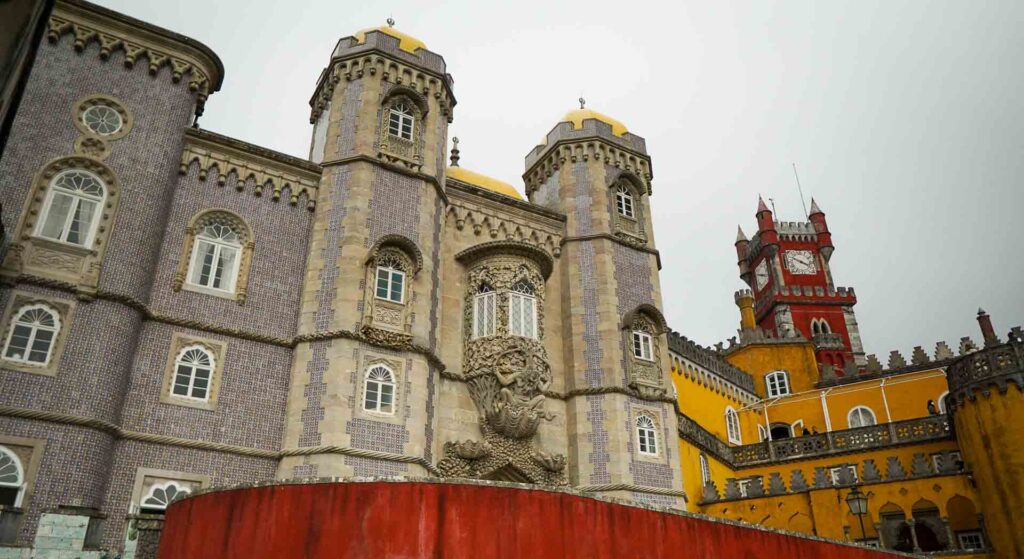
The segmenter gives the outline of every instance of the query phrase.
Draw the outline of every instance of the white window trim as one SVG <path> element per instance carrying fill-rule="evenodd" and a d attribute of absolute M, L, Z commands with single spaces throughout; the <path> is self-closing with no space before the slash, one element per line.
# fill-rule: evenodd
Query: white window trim
<path fill-rule="evenodd" d="M 539 339 L 537 317 L 538 313 L 537 310 L 538 298 L 534 296 L 514 291 L 509 291 L 509 301 L 508 324 L 509 334 L 513 336 L 523 337 L 533 339 Z M 520 324 L 524 324 L 526 319 L 525 312 L 526 305 L 524 304 L 526 300 L 532 301 L 532 317 L 528 317 L 532 320 L 532 329 L 533 335 L 529 336 L 523 333 L 518 333 L 513 330 L 513 299 L 520 299 Z"/>
<path fill-rule="evenodd" d="M 389 108 L 388 129 L 388 134 L 392 137 L 405 141 L 412 142 L 415 136 L 415 117 L 406 107 L 406 112 L 399 111 L 393 106 Z M 398 117 L 398 134 L 391 134 L 391 119 L 394 115 Z M 409 127 L 409 137 L 404 137 L 402 130 L 407 120 Z"/>
<path fill-rule="evenodd" d="M 790 395 L 791 391 L 788 374 L 784 371 L 772 371 L 765 375 L 765 381 L 766 393 L 769 398 L 775 398 Z M 777 380 L 781 378 L 781 383 Z"/>
<path fill-rule="evenodd" d="M 727 437 L 730 443 L 737 445 L 742 445 L 742 437 L 738 413 L 730 406 L 725 409 L 725 419 L 727 431 Z"/>
<path fill-rule="evenodd" d="M 172 485 L 177 487 L 186 495 L 192 494 L 192 490 L 187 482 L 176 480 L 171 480 L 160 483 L 156 483 L 152 485 L 147 493 L 140 497 L 138 507 L 139 512 L 143 509 L 160 510 L 166 510 L 166 508 L 170 503 L 166 504 L 162 507 L 151 506 L 147 506 L 144 504 L 147 499 L 154 496 L 155 491 L 158 489 L 165 489 Z"/>
<path fill-rule="evenodd" d="M 629 219 L 636 219 L 635 202 L 635 198 L 628 188 L 620 184 L 616 187 L 615 198 L 616 209 L 619 215 Z M 626 203 L 628 200 L 628 207 Z"/>
<path fill-rule="evenodd" d="M 0 482 L 0 486 L 17 488 L 18 492 L 15 498 L 14 507 L 20 507 L 24 496 L 27 484 L 26 476 L 24 466 L 21 462 L 20 458 L 11 450 L 4 445 L 0 445 L 0 454 L 5 454 L 11 458 L 16 469 L 16 473 L 18 478 L 18 483 L 14 484 L 7 482 Z"/>
<path fill-rule="evenodd" d="M 39 303 L 31 303 L 22 306 L 12 314 L 8 327 L 8 334 L 3 347 L 3 352 L 0 356 L 4 361 L 39 367 L 47 367 L 51 362 L 62 326 L 59 311 L 47 305 Z M 38 309 L 48 313 L 53 317 L 55 324 L 54 328 L 32 326 L 32 332 L 25 355 L 20 359 L 7 356 L 18 319 L 27 312 L 34 309 Z M 36 334 L 41 329 L 54 332 L 48 348 L 45 361 L 41 363 L 29 360 L 28 357 L 31 352 L 32 345 L 35 340 Z"/>
<path fill-rule="evenodd" d="M 633 347 L 633 356 L 642 360 L 651 362 L 655 361 L 653 353 L 653 337 L 649 333 L 637 330 L 638 331 L 633 331 L 631 340 Z M 636 342 L 638 337 L 640 341 L 640 354 L 636 353 L 637 346 Z"/>
<path fill-rule="evenodd" d="M 66 170 L 54 176 L 47 184 L 47 193 L 43 203 L 39 218 L 36 223 L 33 235 L 39 239 L 81 249 L 92 249 L 102 215 L 105 210 L 107 195 L 107 185 L 98 175 L 84 169 L 75 168 Z M 42 230 L 52 209 L 52 203 L 56 191 L 79 200 L 85 199 L 96 203 L 96 208 L 88 230 L 85 234 L 85 242 L 80 244 L 44 236 Z M 99 197 L 90 197 L 68 191 L 54 185 L 60 177 L 71 172 L 76 172 L 90 175 L 100 184 L 104 194 Z M 66 218 L 65 229 L 74 217 L 74 211 L 70 211 Z"/>
<path fill-rule="evenodd" d="M 646 414 L 639 414 L 635 422 L 635 428 L 637 440 L 637 450 L 641 455 L 656 457 L 660 455 L 660 445 L 657 434 L 657 423 L 653 418 Z M 647 445 L 648 450 L 644 450 L 644 445 L 640 443 L 643 440 L 642 433 L 646 433 Z"/>
<path fill-rule="evenodd" d="M 404 304 L 404 294 L 406 290 L 407 280 L 405 272 L 397 268 L 381 266 L 377 266 L 375 271 L 373 289 L 375 298 L 381 300 L 397 304 Z M 387 272 L 387 297 L 381 297 L 378 293 L 378 283 L 381 271 Z M 399 293 L 399 300 L 393 300 L 390 296 L 393 290 L 394 279 L 395 275 L 399 275 L 402 279 L 402 286 Z"/>
<path fill-rule="evenodd" d="M 213 351 L 199 344 L 189 344 L 180 349 L 174 360 L 170 388 L 169 397 L 198 402 L 209 402 L 211 397 L 213 383 L 216 372 L 216 357 Z M 193 391 L 196 378 L 195 372 L 196 366 L 181 361 L 185 354 L 192 350 L 198 350 L 203 352 L 210 361 L 209 375 L 205 393 L 205 397 L 199 398 L 191 395 Z M 190 367 L 192 371 L 189 378 L 189 382 L 186 395 L 177 394 L 173 391 L 177 383 L 178 367 L 182 365 Z"/>
<path fill-rule="evenodd" d="M 242 258 L 243 246 L 213 239 L 203 236 L 201 232 L 197 232 L 194 240 L 185 282 L 192 290 L 203 291 L 219 295 L 235 293 Z M 200 266 L 199 257 L 199 250 L 203 243 L 208 243 L 214 245 L 216 249 L 214 256 L 214 264 L 219 261 L 224 248 L 235 250 L 235 256 L 232 260 L 231 269 L 225 271 L 227 283 L 227 288 L 219 288 L 200 284 L 193 281 L 196 271 L 196 266 Z"/>
<path fill-rule="evenodd" d="M 367 413 L 384 416 L 394 416 L 397 408 L 397 384 L 395 372 L 390 366 L 380 363 L 375 363 L 366 368 L 364 375 L 362 402 L 362 410 Z M 381 411 L 381 396 L 382 392 L 379 388 L 384 385 L 391 386 L 391 411 Z M 367 407 L 367 400 L 368 390 L 371 382 L 377 383 L 377 397 L 375 401 L 373 409 Z M 386 381 L 370 378 L 370 373 L 377 368 L 385 369 L 391 381 Z"/>
<path fill-rule="evenodd" d="M 878 425 L 877 416 L 871 408 L 863 405 L 857 405 L 850 409 L 847 415 L 847 422 L 848 428 L 856 428 Z M 859 413 L 862 417 L 864 412 L 871 416 L 872 423 L 868 424 L 863 424 L 856 426 L 853 425 L 853 421 L 855 413 Z"/>
<path fill-rule="evenodd" d="M 708 460 L 706 456 L 703 453 L 699 455 L 699 462 L 702 479 L 702 487 L 707 485 L 710 480 L 711 482 L 712 476 Z"/>
<path fill-rule="evenodd" d="M 958 532 L 956 535 L 960 550 L 982 550 L 986 549 L 986 540 L 982 530 L 971 530 L 969 531 Z M 967 537 L 977 536 L 980 541 L 981 547 L 968 547 L 966 541 Z"/>
<path fill-rule="evenodd" d="M 473 324 L 472 339 L 477 339 L 494 336 L 496 334 L 497 304 L 496 292 L 492 289 L 488 287 L 488 291 L 475 294 L 473 300 Z M 490 323 L 481 325 L 481 320 L 489 307 L 491 319 Z"/>

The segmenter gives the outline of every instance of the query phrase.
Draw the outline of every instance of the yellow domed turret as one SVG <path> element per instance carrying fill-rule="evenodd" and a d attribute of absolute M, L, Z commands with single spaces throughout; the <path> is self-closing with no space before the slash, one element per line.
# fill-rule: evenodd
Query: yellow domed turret
<path fill-rule="evenodd" d="M 627 127 L 621 122 L 591 109 L 581 108 L 567 112 L 560 122 L 568 122 L 573 124 L 574 129 L 578 129 L 583 127 L 583 121 L 587 119 L 595 119 L 606 123 L 611 126 L 613 133 L 618 136 L 622 136 L 628 132 Z"/>
<path fill-rule="evenodd" d="M 446 177 L 453 179 L 493 192 L 519 200 L 524 199 L 512 185 L 491 177 L 484 175 L 456 166 L 451 166 L 446 169 Z"/>
<path fill-rule="evenodd" d="M 427 48 L 424 42 L 418 39 L 398 31 L 393 26 L 395 21 L 389 18 L 387 26 L 365 29 L 353 34 L 358 43 L 364 43 L 366 33 L 372 31 L 378 31 L 399 39 L 399 49 L 412 53 L 421 48 L 425 49 Z"/>

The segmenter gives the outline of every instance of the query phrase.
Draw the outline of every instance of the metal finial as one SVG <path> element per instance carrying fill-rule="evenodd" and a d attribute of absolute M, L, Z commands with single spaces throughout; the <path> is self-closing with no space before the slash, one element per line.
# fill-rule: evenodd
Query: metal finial
<path fill-rule="evenodd" d="M 453 144 L 450 157 L 451 165 L 453 167 L 459 167 L 458 162 L 460 158 L 458 146 L 459 140 L 457 137 L 453 137 L 452 142 Z"/>
<path fill-rule="evenodd" d="M 394 27 L 395 23 L 395 21 L 392 17 L 388 17 L 386 21 L 389 27 Z"/>
<path fill-rule="evenodd" d="M 578 101 L 580 104 L 580 109 L 584 109 L 586 100 L 582 97 L 581 96 L 578 100 Z"/>

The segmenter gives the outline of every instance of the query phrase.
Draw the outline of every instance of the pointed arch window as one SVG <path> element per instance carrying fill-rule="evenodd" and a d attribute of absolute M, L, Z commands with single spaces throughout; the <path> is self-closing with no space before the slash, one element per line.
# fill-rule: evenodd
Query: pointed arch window
<path fill-rule="evenodd" d="M 857 406 L 852 408 L 848 414 L 848 424 L 850 429 L 855 428 L 876 425 L 877 423 L 876 417 L 873 411 L 869 408 L 865 406 Z"/>
<path fill-rule="evenodd" d="M 655 423 L 653 419 L 647 415 L 639 415 L 636 420 L 636 429 L 639 453 L 646 455 L 653 456 L 658 456 L 658 448 Z"/>
<path fill-rule="evenodd" d="M 509 297 L 509 331 L 511 335 L 537 339 L 537 301 L 534 287 L 528 281 L 520 281 L 513 285 Z"/>
<path fill-rule="evenodd" d="M 20 507 L 25 485 L 25 474 L 20 460 L 15 453 L 4 446 L 0 446 L 0 505 L 12 507 Z"/>
<path fill-rule="evenodd" d="M 42 237 L 88 248 L 92 246 L 106 194 L 105 184 L 96 174 L 80 169 L 72 169 L 57 174 L 51 182 L 37 230 L 37 234 Z"/>
<path fill-rule="evenodd" d="M 479 289 L 473 300 L 473 339 L 495 335 L 496 294 L 492 288 L 488 285 L 484 284 Z"/>
<path fill-rule="evenodd" d="M 712 479 L 711 471 L 709 465 L 707 457 L 703 453 L 699 455 L 699 461 L 702 479 L 702 486 L 706 486 Z"/>
<path fill-rule="evenodd" d="M 404 102 L 398 102 L 391 106 L 389 110 L 389 135 L 411 142 L 413 138 L 414 114 L 410 107 Z"/>
<path fill-rule="evenodd" d="M 775 371 L 765 375 L 765 382 L 767 394 L 770 398 L 785 396 L 790 394 L 790 387 L 788 381 L 788 376 L 786 372 L 782 371 Z"/>
<path fill-rule="evenodd" d="M 204 347 L 197 345 L 192 345 L 184 348 L 179 352 L 175 362 L 175 375 L 172 390 L 173 396 L 200 401 L 208 401 L 210 393 L 210 384 L 215 366 L 214 355 Z"/>
<path fill-rule="evenodd" d="M 211 223 L 201 228 L 197 235 L 191 260 L 191 271 L 189 275 L 189 281 L 192 285 L 231 293 L 235 291 L 236 280 L 238 275 L 242 245 L 238 232 L 225 223 Z"/>
<path fill-rule="evenodd" d="M 3 356 L 6 360 L 33 365 L 47 365 L 53 353 L 54 343 L 60 328 L 60 319 L 57 311 L 43 304 L 30 304 L 23 307 L 14 315 L 5 345 Z"/>
<path fill-rule="evenodd" d="M 617 212 L 623 216 L 631 219 L 635 219 L 634 200 L 633 195 L 629 188 L 621 184 L 616 187 L 615 196 Z"/>
<path fill-rule="evenodd" d="M 365 384 L 363 409 L 367 411 L 386 414 L 394 414 L 395 379 L 391 369 L 383 365 L 374 365 L 367 371 Z"/>
<path fill-rule="evenodd" d="M 376 285 L 375 294 L 377 298 L 399 304 L 404 302 L 405 273 L 402 269 L 402 264 L 396 257 L 389 255 L 385 255 L 377 260 Z"/>
<path fill-rule="evenodd" d="M 725 413 L 725 420 L 727 431 L 727 436 L 730 443 L 738 445 L 742 444 L 740 424 L 736 410 L 731 407 L 727 407 Z"/>
<path fill-rule="evenodd" d="M 163 482 L 152 486 L 140 503 L 140 512 L 144 514 L 164 514 L 165 510 L 174 500 L 185 496 L 191 493 L 190 489 L 180 482 L 174 481 Z"/>

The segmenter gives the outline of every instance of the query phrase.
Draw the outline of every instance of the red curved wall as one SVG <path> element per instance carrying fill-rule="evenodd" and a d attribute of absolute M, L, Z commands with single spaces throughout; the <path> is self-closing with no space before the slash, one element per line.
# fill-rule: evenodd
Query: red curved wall
<path fill-rule="evenodd" d="M 883 552 L 788 536 L 694 517 L 657 512 L 563 493 L 479 485 L 418 482 L 367 482 L 267 486 L 208 493 L 177 502 L 168 509 L 158 559 L 427 558 L 663 558 L 774 558 L 797 559 L 812 558 L 879 559 L 893 556 Z"/>

